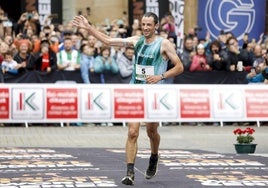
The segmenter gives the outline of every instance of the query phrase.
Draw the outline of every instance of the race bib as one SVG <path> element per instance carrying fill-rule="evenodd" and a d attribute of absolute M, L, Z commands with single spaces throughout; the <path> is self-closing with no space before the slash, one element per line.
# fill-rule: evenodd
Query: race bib
<path fill-rule="evenodd" d="M 146 76 L 153 75 L 154 75 L 154 66 L 140 65 L 136 65 L 136 80 L 146 81 L 144 80 L 146 80 Z"/>

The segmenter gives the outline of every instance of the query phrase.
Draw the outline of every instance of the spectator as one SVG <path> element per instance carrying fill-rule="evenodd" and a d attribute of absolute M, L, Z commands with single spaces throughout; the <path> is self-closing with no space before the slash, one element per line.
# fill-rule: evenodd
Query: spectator
<path fill-rule="evenodd" d="M 2 8 L 0 6 L 0 38 L 4 38 L 6 31 L 6 26 L 5 24 L 7 23 L 8 19 L 6 14 Z"/>
<path fill-rule="evenodd" d="M 167 32 L 168 36 L 174 39 L 174 42 L 176 45 L 177 41 L 177 37 L 175 31 L 175 24 L 173 15 L 170 12 L 168 13 L 162 18 L 161 23 L 161 30 L 163 30 Z"/>
<path fill-rule="evenodd" d="M 59 49 L 59 39 L 57 35 L 52 35 L 49 40 L 50 40 L 50 48 L 53 52 L 58 53 Z"/>
<path fill-rule="evenodd" d="M 101 83 L 104 83 L 105 81 L 104 77 L 105 73 L 111 73 L 115 74 L 119 72 L 119 69 L 117 64 L 114 58 L 111 57 L 111 50 L 109 47 L 105 46 L 104 45 L 101 49 L 101 51 L 100 55 L 95 58 L 94 65 L 94 72 L 99 73 L 101 73 Z"/>
<path fill-rule="evenodd" d="M 37 56 L 35 64 L 36 66 L 36 70 L 49 73 L 56 70 L 57 66 L 57 60 L 56 53 L 51 50 L 50 48 L 50 44 L 48 40 L 42 40 L 40 45 L 41 47 L 40 52 L 39 52 L 36 54 L 36 58 Z"/>
<path fill-rule="evenodd" d="M 14 74 L 18 74 L 18 69 L 22 67 L 23 66 L 24 66 L 23 64 L 19 64 L 13 59 L 13 55 L 11 51 L 6 52 L 3 56 L 4 58 L 4 59 L 1 66 L 3 74 L 7 73 Z"/>
<path fill-rule="evenodd" d="M 248 51 L 244 49 L 240 49 L 238 43 L 237 39 L 235 37 L 231 37 L 229 38 L 228 38 L 226 43 L 227 47 L 227 54 L 228 58 L 227 63 L 227 70 L 230 71 L 245 71 L 246 66 L 251 66 L 250 64 Z M 242 62 L 241 68 L 238 62 Z"/>
<path fill-rule="evenodd" d="M 190 71 L 211 71 L 211 69 L 209 65 L 206 60 L 205 50 L 204 45 L 200 43 L 197 47 L 197 51 L 196 55 L 193 56 L 192 62 L 190 66 Z"/>
<path fill-rule="evenodd" d="M 223 30 L 221 30 L 217 40 L 219 41 L 221 45 L 221 49 L 226 51 L 226 47 L 227 35 L 225 31 Z"/>
<path fill-rule="evenodd" d="M 79 33 L 72 33 L 71 38 L 73 44 L 73 48 L 77 50 L 79 50 L 81 46 L 81 42 L 83 38 L 83 36 Z"/>
<path fill-rule="evenodd" d="M 44 36 L 42 37 L 46 37 L 44 38 L 49 39 L 51 37 L 52 31 L 50 27 L 48 26 L 44 26 L 42 32 Z"/>
<path fill-rule="evenodd" d="M 186 37 L 189 37 L 194 38 L 192 37 L 197 36 L 197 29 L 195 28 L 189 28 L 188 33 L 187 32 Z"/>
<path fill-rule="evenodd" d="M 227 53 L 223 50 L 222 49 L 221 43 L 217 40 L 215 40 L 210 43 L 209 50 L 210 53 L 207 54 L 207 61 L 210 66 L 213 69 L 211 70 L 224 71 L 228 70 L 226 68 L 226 67 L 228 56 L 227 58 Z"/>
<path fill-rule="evenodd" d="M 197 53 L 195 53 L 193 45 L 193 38 L 191 37 L 186 37 L 184 40 L 184 48 L 182 54 L 180 56 L 182 60 L 182 62 L 184 66 L 184 70 L 188 70 L 188 72 L 191 65 L 192 59 L 192 57 Z"/>
<path fill-rule="evenodd" d="M 109 47 L 112 49 L 110 50 L 111 52 L 110 56 L 114 58 L 114 59 L 118 59 L 117 58 L 118 53 L 120 53 L 121 49 L 120 47 L 113 46 Z M 110 37 L 115 38 L 122 38 L 117 30 L 112 29 L 109 34 Z"/>
<path fill-rule="evenodd" d="M 14 57 L 14 60 L 17 61 L 18 64 L 22 64 L 21 68 L 19 68 L 19 73 L 24 72 L 26 72 L 30 70 L 34 70 L 35 68 L 35 58 L 33 54 L 31 54 L 31 49 L 30 45 L 31 45 L 29 40 L 27 39 L 22 39 L 19 41 L 18 52 Z"/>
<path fill-rule="evenodd" d="M 200 41 L 197 35 L 193 36 L 191 36 L 193 40 L 193 50 L 196 50 L 198 45 Z"/>
<path fill-rule="evenodd" d="M 94 49 L 89 47 L 87 44 L 83 44 L 80 49 L 81 55 L 80 67 L 81 75 L 82 79 L 84 83 L 90 83 L 90 78 L 89 80 L 90 74 L 88 73 L 93 72 L 94 72 Z"/>
<path fill-rule="evenodd" d="M 125 52 L 123 52 L 119 53 L 117 58 L 116 61 L 118 65 L 120 74 L 123 78 L 131 76 L 134 68 L 134 48 L 130 47 L 126 47 Z"/>
<path fill-rule="evenodd" d="M 138 19 L 134 19 L 131 29 L 131 35 L 134 36 L 135 36 L 137 31 L 140 30 L 140 23 Z"/>
<path fill-rule="evenodd" d="M 16 34 L 23 33 L 21 34 L 26 34 L 28 29 L 31 29 L 33 33 L 39 35 L 41 28 L 40 22 L 39 19 L 39 15 L 37 11 L 36 10 L 32 10 L 30 11 L 24 12 L 20 17 L 18 21 L 18 24 L 16 30 Z"/>
<path fill-rule="evenodd" d="M 168 39 L 168 37 L 169 37 L 167 32 L 164 30 L 160 30 L 159 32 L 159 36 L 164 37 L 162 38 Z"/>
<path fill-rule="evenodd" d="M 13 37 L 11 35 L 7 35 L 4 37 L 4 41 L 9 47 L 9 49 L 12 53 L 14 56 L 17 52 L 17 49 L 14 43 L 13 42 Z"/>
<path fill-rule="evenodd" d="M 64 43 L 64 50 L 59 51 L 57 54 L 57 65 L 59 70 L 63 70 L 72 71 L 79 69 L 80 69 L 80 53 L 76 50 L 72 48 L 73 46 L 73 44 L 71 38 L 65 38 Z"/>
<path fill-rule="evenodd" d="M 266 50 L 263 51 L 261 45 L 259 45 L 257 44 L 254 49 L 253 52 L 254 52 L 253 57 L 253 67 L 255 70 L 257 74 L 261 72 L 260 67 L 259 65 L 265 62 L 266 52 Z"/>
<path fill-rule="evenodd" d="M 0 66 L 3 60 L 3 56 L 8 50 L 9 52 L 9 48 L 8 44 L 3 41 L 1 42 L 0 43 Z"/>
<path fill-rule="evenodd" d="M 97 44 L 97 41 L 95 37 L 91 35 L 89 35 L 88 38 L 88 43 L 89 47 L 93 49 L 94 53 L 94 57 L 97 57 L 98 56 L 100 52 L 100 48 Z"/>
<path fill-rule="evenodd" d="M 79 33 L 80 33 L 83 39 L 87 39 L 89 35 L 89 33 L 87 32 L 88 31 L 82 28 L 78 28 L 77 31 Z"/>
<path fill-rule="evenodd" d="M 249 72 L 246 77 L 249 83 L 264 83 L 264 82 L 266 83 L 265 79 L 268 79 L 268 70 L 267 61 L 263 61 L 265 62 L 259 63 L 258 67 L 259 73 L 256 72 L 256 68 L 252 67 L 251 72 L 250 70 L 250 74 Z"/>
<path fill-rule="evenodd" d="M 32 53 L 38 53 L 40 50 L 40 41 L 41 43 L 40 37 L 37 36 L 37 35 L 33 35 L 31 36 L 32 50 L 31 49 Z"/>
<path fill-rule="evenodd" d="M 66 30 L 64 31 L 63 32 L 63 37 L 61 42 L 59 43 L 58 47 L 58 51 L 64 50 L 64 46 L 65 40 L 66 38 L 71 39 L 72 43 L 72 49 L 76 49 L 75 48 L 73 45 L 73 41 L 71 37 L 72 35 L 72 31 Z"/>

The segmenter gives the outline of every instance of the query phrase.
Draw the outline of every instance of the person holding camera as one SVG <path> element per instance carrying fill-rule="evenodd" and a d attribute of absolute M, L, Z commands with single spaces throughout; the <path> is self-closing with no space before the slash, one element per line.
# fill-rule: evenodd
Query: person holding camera
<path fill-rule="evenodd" d="M 35 34 L 39 35 L 40 31 L 41 31 L 41 27 L 39 19 L 39 15 L 37 11 L 35 10 L 30 11 L 24 12 L 23 15 L 22 13 L 17 23 L 16 31 L 16 35 L 20 33 L 24 34 L 24 38 L 26 38 L 27 34 L 27 29 L 30 28 L 33 30 L 33 34 Z"/>
<path fill-rule="evenodd" d="M 256 73 L 256 70 L 253 66 L 251 69 L 250 73 L 247 74 L 246 79 L 247 79 L 249 83 L 264 83 L 268 84 L 267 80 L 268 78 L 268 70 L 267 61 L 264 62 L 260 64 L 259 65 L 259 69 L 260 67 L 261 71 L 260 73 Z"/>
<path fill-rule="evenodd" d="M 268 64 L 267 53 L 263 54 L 261 59 L 259 58 L 257 62 L 256 60 L 251 68 L 250 72 L 246 75 L 246 79 L 247 79 L 249 83 L 263 83 L 268 84 Z M 255 50 L 259 51 L 258 49 Z"/>
<path fill-rule="evenodd" d="M 245 71 L 247 66 L 251 66 L 251 62 L 252 63 L 250 60 L 248 51 L 245 49 L 243 49 L 239 48 L 239 46 L 237 38 L 233 36 L 233 37 L 228 38 L 226 42 L 227 48 L 227 53 L 228 57 L 227 64 L 227 70 L 232 72 L 237 71 L 242 72 L 240 71 Z"/>
<path fill-rule="evenodd" d="M 8 30 L 10 27 L 12 31 L 12 29 L 13 23 L 8 19 L 7 15 L 4 10 L 0 7 L 0 38 L 2 38 L 2 39 L 6 36 L 4 35 L 11 34 L 13 33 L 9 31 L 8 33 Z"/>
<path fill-rule="evenodd" d="M 211 68 L 216 71 L 225 71 L 227 70 L 226 66 L 228 57 L 227 58 L 227 54 L 223 49 L 222 51 L 222 47 L 220 41 L 216 40 L 215 40 L 211 42 L 209 48 L 209 52 L 206 57 L 207 57 L 207 61 Z"/>

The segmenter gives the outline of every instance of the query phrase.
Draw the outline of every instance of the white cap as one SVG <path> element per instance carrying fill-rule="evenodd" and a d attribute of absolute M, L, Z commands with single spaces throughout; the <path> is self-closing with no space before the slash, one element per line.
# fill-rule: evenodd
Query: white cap
<path fill-rule="evenodd" d="M 200 43 L 199 45 L 198 43 L 197 49 L 201 49 L 200 48 L 204 49 L 204 45 Z"/>

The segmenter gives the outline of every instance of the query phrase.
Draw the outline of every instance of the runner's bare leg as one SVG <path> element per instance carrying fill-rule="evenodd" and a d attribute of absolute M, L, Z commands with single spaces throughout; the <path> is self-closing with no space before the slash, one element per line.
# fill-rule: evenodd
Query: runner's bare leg
<path fill-rule="evenodd" d="M 131 122 L 129 123 L 128 124 L 128 136 L 126 144 L 126 162 L 129 163 L 135 163 L 136 156 L 138 148 L 137 140 L 139 135 L 140 122 Z"/>
<path fill-rule="evenodd" d="M 147 134 L 150 139 L 151 153 L 154 154 L 158 154 L 159 147 L 160 143 L 160 134 L 159 136 L 158 129 L 159 123 L 146 123 L 147 133 Z"/>

